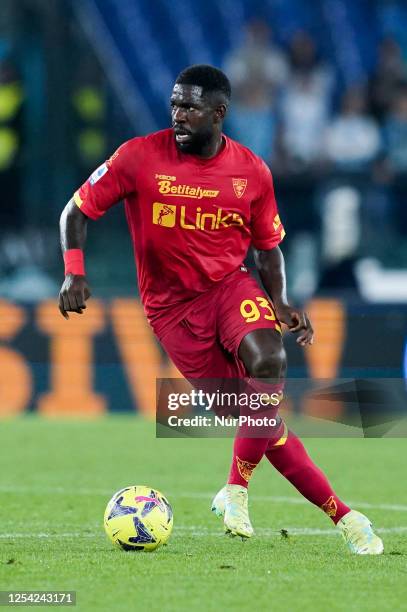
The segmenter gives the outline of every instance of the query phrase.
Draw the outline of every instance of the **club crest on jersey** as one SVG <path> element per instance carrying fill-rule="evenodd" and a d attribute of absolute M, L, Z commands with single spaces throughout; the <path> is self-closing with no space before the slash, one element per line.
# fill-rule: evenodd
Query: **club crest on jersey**
<path fill-rule="evenodd" d="M 243 195 L 245 191 L 247 184 L 247 179 L 239 178 L 233 178 L 232 181 L 233 186 L 235 194 L 237 198 L 241 198 Z"/>

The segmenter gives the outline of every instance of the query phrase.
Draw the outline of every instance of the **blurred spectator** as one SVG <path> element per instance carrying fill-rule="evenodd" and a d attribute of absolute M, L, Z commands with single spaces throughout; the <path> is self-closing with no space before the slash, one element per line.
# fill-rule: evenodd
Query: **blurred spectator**
<path fill-rule="evenodd" d="M 247 83 L 238 100 L 232 105 L 228 115 L 226 128 L 231 137 L 236 139 L 267 161 L 271 160 L 274 148 L 274 143 L 276 127 L 276 119 L 273 105 L 269 95 L 263 82 L 257 79 Z"/>
<path fill-rule="evenodd" d="M 338 116 L 334 118 L 326 133 L 326 154 L 329 160 L 340 170 L 353 171 L 361 171 L 366 170 L 368 166 L 378 155 L 381 147 L 380 131 L 374 119 L 366 113 L 366 96 L 361 88 L 353 88 L 344 93 L 341 105 L 341 110 Z"/>
<path fill-rule="evenodd" d="M 406 204 L 407 196 L 407 83 L 398 89 L 398 91 L 394 98 L 391 110 L 384 124 L 384 134 L 386 159 L 391 179 L 390 192 L 393 204 L 393 212 L 392 219 L 395 228 L 404 242 L 407 229 L 407 208 Z"/>
<path fill-rule="evenodd" d="M 402 173 L 407 172 L 407 83 L 398 89 L 398 91 L 393 100 L 391 110 L 384 124 L 384 131 L 385 151 L 387 159 L 390 165 L 390 169 L 396 173 Z"/>
<path fill-rule="evenodd" d="M 318 87 L 322 95 L 328 96 L 331 92 L 333 81 L 333 75 L 331 67 L 322 61 L 318 55 L 315 41 L 308 32 L 298 31 L 293 37 L 290 42 L 289 53 L 291 76 L 294 80 L 299 77 L 304 76 L 308 76 L 314 87 Z"/>
<path fill-rule="evenodd" d="M 231 136 L 237 139 L 267 161 L 271 159 L 273 153 L 276 121 L 275 112 L 276 101 L 278 94 L 288 77 L 288 64 L 285 55 L 272 42 L 271 32 L 267 24 L 260 20 L 254 20 L 247 25 L 243 45 L 230 53 L 225 59 L 224 68 L 230 79 L 233 87 L 233 104 L 230 111 L 226 127 Z"/>
<path fill-rule="evenodd" d="M 281 101 L 281 139 L 282 155 L 286 158 L 287 169 L 302 169 L 319 161 L 321 156 L 323 140 L 323 135 L 328 119 L 333 81 L 331 68 L 319 61 L 314 41 L 307 33 L 299 32 L 293 38 L 290 47 L 291 75 Z"/>
<path fill-rule="evenodd" d="M 320 279 L 320 289 L 336 289 L 341 288 L 356 289 L 356 281 L 353 269 L 355 264 L 361 236 L 360 212 L 361 206 L 361 196 L 358 190 L 350 185 L 338 185 L 329 187 L 322 200 L 320 212 L 322 225 L 321 262 L 322 273 Z"/>
<path fill-rule="evenodd" d="M 388 37 L 381 42 L 378 53 L 378 59 L 377 66 L 370 83 L 370 104 L 373 113 L 380 121 L 388 111 L 395 94 L 396 90 L 401 82 L 407 78 L 407 72 L 406 65 L 403 60 L 401 48 L 395 39 Z"/>
<path fill-rule="evenodd" d="M 309 166 L 320 159 L 322 148 L 322 136 L 328 120 L 328 110 L 325 98 L 319 94 L 319 90 L 307 74 L 294 80 L 283 96 L 281 108 L 281 142 L 283 157 L 286 158 L 287 169 L 299 166 L 304 170 L 304 166 Z"/>
<path fill-rule="evenodd" d="M 263 83 L 266 90 L 271 96 L 284 85 L 288 77 L 288 65 L 286 57 L 281 50 L 272 43 L 272 33 L 267 23 L 260 20 L 254 20 L 247 24 L 244 41 L 241 47 L 231 51 L 224 61 L 224 69 L 232 84 L 234 99 L 239 102 L 241 94 L 245 99 L 248 82 L 256 81 Z"/>

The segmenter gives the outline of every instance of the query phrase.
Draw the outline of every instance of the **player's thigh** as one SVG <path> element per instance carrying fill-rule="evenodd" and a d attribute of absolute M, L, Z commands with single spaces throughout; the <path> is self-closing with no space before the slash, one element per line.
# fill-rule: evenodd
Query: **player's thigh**
<path fill-rule="evenodd" d="M 178 369 L 194 389 L 218 396 L 224 394 L 233 397 L 229 394 L 239 392 L 240 381 L 246 374 L 243 364 L 223 348 L 216 339 L 215 326 L 213 330 L 213 340 L 209 341 L 208 337 L 200 338 L 193 333 L 186 322 L 182 322 L 176 329 L 166 335 L 161 341 L 164 348 Z M 214 402 L 211 408 L 218 414 L 228 414 L 232 412 L 228 403 L 224 406 L 222 400 L 220 403 Z"/>
<path fill-rule="evenodd" d="M 249 344 L 258 348 L 263 345 L 266 351 L 271 345 L 282 347 L 281 334 L 281 327 L 275 313 L 273 305 L 256 280 L 247 272 L 242 272 L 236 278 L 235 282 L 226 286 L 220 295 L 217 307 L 217 325 L 220 343 L 239 360 L 243 359 L 239 349 L 244 338 L 250 336 L 256 340 Z"/>
<path fill-rule="evenodd" d="M 224 350 L 217 340 L 215 326 L 211 333 L 199 334 L 186 319 L 179 323 L 161 339 L 161 343 L 170 358 L 184 377 L 190 380 L 195 379 L 214 379 L 239 377 L 242 368 L 236 362 L 233 355 Z"/>

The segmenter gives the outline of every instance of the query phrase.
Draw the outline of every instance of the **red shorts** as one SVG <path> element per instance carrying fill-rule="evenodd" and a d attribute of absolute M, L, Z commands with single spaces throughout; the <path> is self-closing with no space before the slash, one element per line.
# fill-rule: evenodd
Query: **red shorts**
<path fill-rule="evenodd" d="M 274 329 L 281 333 L 281 328 L 274 312 L 273 305 L 250 273 L 243 268 L 236 271 L 205 293 L 193 303 L 183 319 L 162 335 L 161 342 L 168 355 L 185 378 L 240 378 L 248 376 L 243 363 L 238 356 L 238 349 L 244 336 L 256 329 Z"/>

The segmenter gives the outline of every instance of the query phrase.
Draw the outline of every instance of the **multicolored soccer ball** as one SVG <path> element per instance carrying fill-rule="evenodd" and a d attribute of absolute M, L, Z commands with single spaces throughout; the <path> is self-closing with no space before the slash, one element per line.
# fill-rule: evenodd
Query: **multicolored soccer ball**
<path fill-rule="evenodd" d="M 173 514 L 171 506 L 165 497 L 158 491 L 146 486 L 129 486 L 115 493 L 107 505 L 104 517 L 104 525 L 108 538 L 116 545 L 126 551 L 152 551 L 168 541 L 173 527 Z"/>

